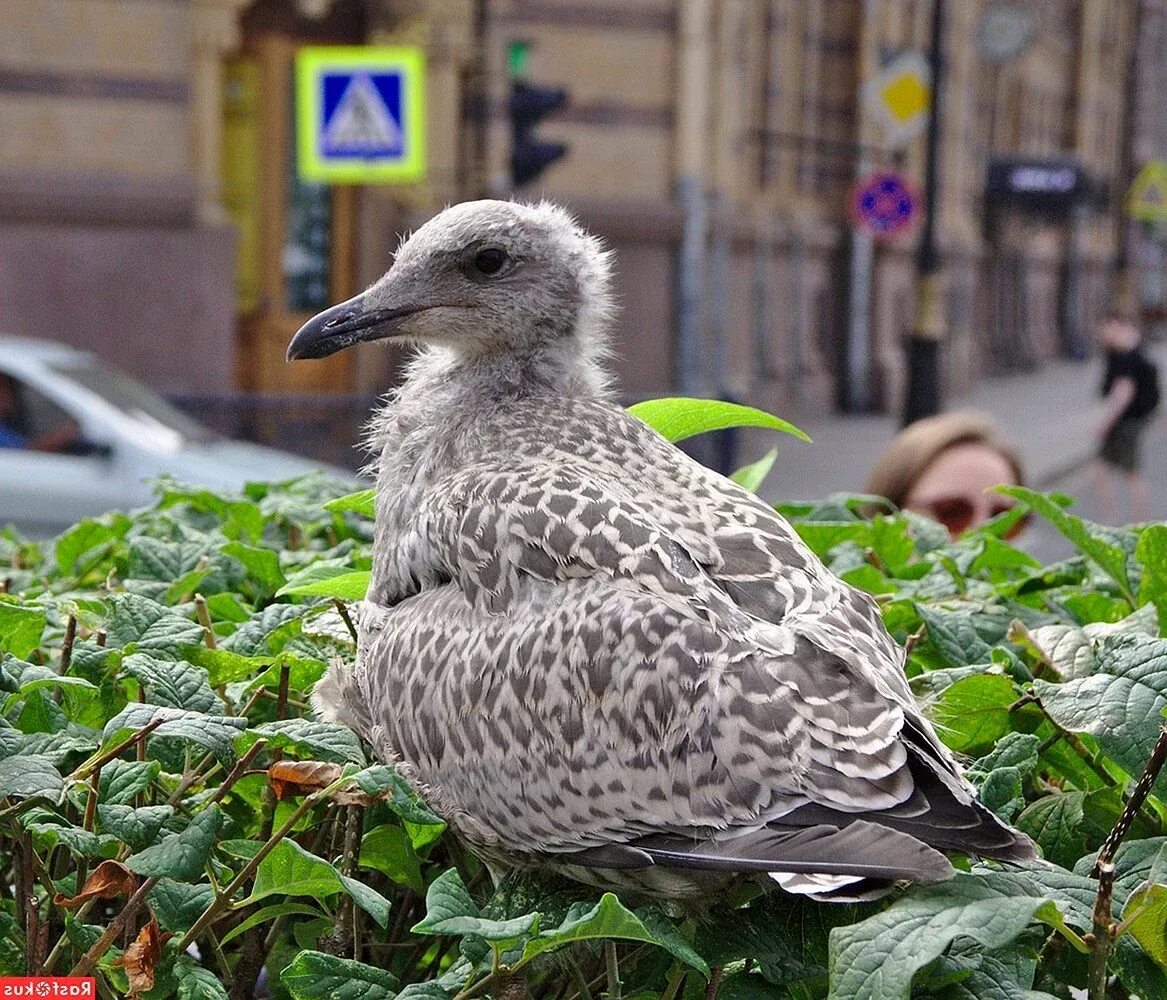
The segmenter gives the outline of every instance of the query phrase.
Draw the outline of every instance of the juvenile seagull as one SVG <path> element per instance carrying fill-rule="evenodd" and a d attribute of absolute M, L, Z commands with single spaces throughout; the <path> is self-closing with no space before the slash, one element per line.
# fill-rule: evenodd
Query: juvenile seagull
<path fill-rule="evenodd" d="M 609 255 L 560 208 L 482 200 L 445 209 L 403 243 L 390 270 L 367 291 L 316 316 L 294 336 L 288 358 L 321 358 L 358 341 L 394 338 L 421 346 L 405 379 L 373 424 L 378 459 L 373 577 L 362 619 L 356 668 L 334 667 L 314 693 L 322 717 L 349 725 L 404 774 L 493 870 L 546 865 L 587 883 L 672 897 L 697 896 L 741 873 L 766 873 L 788 890 L 841 899 L 877 894 L 901 879 L 937 881 L 953 873 L 943 850 L 1012 860 L 1033 857 L 1033 844 L 984 809 L 913 700 L 902 669 L 905 654 L 886 632 L 873 600 L 833 576 L 773 509 L 730 481 L 702 467 L 615 404 L 603 365 L 610 308 Z"/>

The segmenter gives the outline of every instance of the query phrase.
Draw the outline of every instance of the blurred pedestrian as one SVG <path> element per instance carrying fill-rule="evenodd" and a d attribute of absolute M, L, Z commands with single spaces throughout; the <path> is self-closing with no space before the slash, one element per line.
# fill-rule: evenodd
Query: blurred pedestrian
<path fill-rule="evenodd" d="M 24 432 L 18 388 L 14 380 L 8 374 L 0 373 L 0 449 L 22 449 L 28 446 L 27 436 Z"/>
<path fill-rule="evenodd" d="M 1014 500 L 989 490 L 996 485 L 1025 485 L 1022 463 L 1016 451 L 1001 437 L 990 416 L 974 411 L 959 411 L 918 420 L 900 432 L 879 457 L 867 481 L 866 492 L 887 498 L 898 507 L 929 516 L 946 527 L 952 540 L 1012 508 Z M 1024 529 L 1024 519 L 1013 524 L 1005 537 L 1014 538 Z"/>
<path fill-rule="evenodd" d="M 1131 521 L 1146 521 L 1149 513 L 1149 490 L 1141 469 L 1141 438 L 1161 400 L 1157 367 L 1144 353 L 1138 328 L 1128 316 L 1115 311 L 1105 319 L 1101 329 L 1105 369 L 1101 390 L 1103 405 L 1095 430 L 1100 443 L 1097 457 L 1093 464 L 1094 481 L 1102 520 L 1111 524 L 1117 521 L 1117 506 L 1111 477 L 1116 472 L 1125 480 L 1129 497 Z"/>

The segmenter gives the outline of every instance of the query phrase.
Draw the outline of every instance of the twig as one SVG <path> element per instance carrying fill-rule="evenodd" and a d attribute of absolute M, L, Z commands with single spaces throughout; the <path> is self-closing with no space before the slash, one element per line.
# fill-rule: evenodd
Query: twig
<path fill-rule="evenodd" d="M 87 777 L 94 771 L 99 769 L 118 756 L 128 748 L 142 741 L 167 720 L 163 718 L 157 718 L 109 750 L 104 752 L 94 759 L 79 766 L 71 775 L 71 779 L 78 780 Z"/>
<path fill-rule="evenodd" d="M 711 976 L 705 992 L 705 1000 L 716 1000 L 718 989 L 723 972 L 723 967 L 713 967 L 711 970 Z"/>
<path fill-rule="evenodd" d="M 34 872 L 37 862 L 32 848 L 31 833 L 22 829 L 20 835 L 20 854 L 22 858 L 21 877 L 18 890 L 24 902 L 24 908 L 26 943 L 26 967 L 30 974 L 38 967 L 37 957 L 37 943 L 39 936 L 39 909 L 33 888 Z"/>
<path fill-rule="evenodd" d="M 617 952 L 615 941 L 607 940 L 604 944 L 604 951 L 606 974 L 608 985 L 608 994 L 609 1000 L 621 1000 L 622 994 L 622 984 L 620 976 Z"/>
<path fill-rule="evenodd" d="M 252 878 L 262 862 L 271 852 L 292 830 L 306 812 L 329 797 L 335 790 L 348 781 L 349 777 L 345 776 L 305 798 L 277 831 L 273 833 L 222 892 L 208 906 L 178 943 L 177 950 L 182 952 L 226 909 L 235 893 Z"/>
<path fill-rule="evenodd" d="M 922 626 L 907 636 L 904 644 L 905 662 L 911 655 L 915 647 L 918 643 L 925 633 L 925 626 Z"/>
<path fill-rule="evenodd" d="M 204 642 L 208 649 L 214 650 L 218 647 L 213 630 L 213 625 L 205 597 L 200 593 L 196 593 L 194 597 L 196 616 L 204 631 Z"/>
<path fill-rule="evenodd" d="M 243 776 L 256 756 L 266 747 L 266 739 L 260 739 L 247 750 L 238 760 L 227 777 L 221 784 L 212 797 L 210 801 L 216 803 L 221 801 L 236 781 Z"/>
<path fill-rule="evenodd" d="M 290 667 L 285 660 L 281 665 L 277 693 L 277 702 L 275 712 L 275 716 L 277 721 L 281 720 L 285 717 L 289 695 Z"/>
<path fill-rule="evenodd" d="M 579 997 L 583 1000 L 592 1000 L 592 995 L 585 977 L 577 962 L 568 955 L 567 960 L 572 976 L 575 981 Z"/>
<path fill-rule="evenodd" d="M 70 614 L 68 618 L 62 645 L 60 660 L 59 673 L 64 676 L 68 671 L 71 664 L 72 653 L 77 631 L 77 620 L 75 615 Z"/>
<path fill-rule="evenodd" d="M 346 603 L 339 598 L 333 598 L 333 604 L 344 622 L 355 644 L 359 642 L 357 631 L 349 613 Z"/>
<path fill-rule="evenodd" d="M 101 767 L 97 767 L 90 776 L 90 781 L 82 826 L 85 831 L 92 832 L 94 827 L 96 808 L 99 794 Z M 83 856 L 78 859 L 76 870 L 75 890 L 79 893 L 87 878 L 87 858 Z"/>
<path fill-rule="evenodd" d="M 1093 916 L 1093 932 L 1091 936 L 1087 978 L 1088 1000 L 1105 1000 L 1107 981 L 1107 961 L 1115 936 L 1115 927 L 1113 921 L 1113 891 L 1115 875 L 1114 859 L 1134 820 L 1167 759 L 1167 728 L 1162 728 L 1149 759 L 1118 820 L 1100 849 L 1092 874 L 1099 882 Z"/>
<path fill-rule="evenodd" d="M 678 994 L 683 984 L 688 971 L 686 967 L 678 963 L 676 968 L 670 977 L 662 994 L 661 1000 L 673 1000 Z"/>
<path fill-rule="evenodd" d="M 146 879 L 133 895 L 129 899 L 119 914 L 108 926 L 103 934 L 85 953 L 68 974 L 73 977 L 88 976 L 116 938 L 127 928 L 141 905 L 158 880 L 157 876 Z"/>
<path fill-rule="evenodd" d="M 496 984 L 493 994 L 496 1000 L 527 1000 L 530 996 L 525 975 L 520 972 L 507 971 L 496 974 Z"/>
<path fill-rule="evenodd" d="M 1167 760 L 1167 728 L 1162 728 L 1143 772 L 1131 793 L 1122 813 L 1100 850 L 1095 872 L 1100 872 L 1103 863 L 1112 860 L 1122 842 L 1128 833 L 1138 811 L 1147 797 L 1164 764 Z"/>
<path fill-rule="evenodd" d="M 37 795 L 20 800 L 0 811 L 0 822 L 15 816 L 29 809 L 43 805 L 51 804 L 52 800 L 48 796 Z"/>

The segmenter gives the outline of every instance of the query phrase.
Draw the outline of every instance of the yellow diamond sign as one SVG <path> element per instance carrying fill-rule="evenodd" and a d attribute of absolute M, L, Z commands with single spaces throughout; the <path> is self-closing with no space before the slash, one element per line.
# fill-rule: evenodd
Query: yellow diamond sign
<path fill-rule="evenodd" d="M 880 72 L 866 82 L 863 89 L 865 111 L 881 126 L 889 145 L 903 145 L 922 132 L 927 122 L 931 101 L 930 75 L 927 61 L 920 53 L 908 52 L 899 56 L 883 67 Z"/>
<path fill-rule="evenodd" d="M 923 79 L 912 73 L 904 73 L 887 82 L 882 90 L 883 102 L 890 116 L 900 123 L 907 123 L 919 116 L 926 114 L 929 104 L 929 89 Z"/>
<path fill-rule="evenodd" d="M 1167 161 L 1153 160 L 1147 162 L 1141 169 L 1131 185 L 1127 198 L 1127 211 L 1130 216 L 1141 221 L 1159 222 L 1167 221 Z"/>

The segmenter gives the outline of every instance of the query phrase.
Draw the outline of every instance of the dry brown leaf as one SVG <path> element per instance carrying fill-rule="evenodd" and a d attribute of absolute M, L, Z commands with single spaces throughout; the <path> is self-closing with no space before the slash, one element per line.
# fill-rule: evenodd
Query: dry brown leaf
<path fill-rule="evenodd" d="M 127 973 L 130 996 L 135 996 L 153 989 L 157 962 L 161 955 L 162 945 L 173 935 L 169 932 L 161 933 L 156 917 L 151 911 L 150 921 L 141 928 L 135 939 L 120 957 L 114 960 L 112 965 L 123 967 Z"/>
<path fill-rule="evenodd" d="M 88 877 L 78 895 L 68 898 L 59 893 L 54 897 L 54 903 L 61 908 L 73 908 L 91 899 L 107 899 L 122 895 L 132 895 L 138 886 L 138 880 L 134 873 L 123 864 L 113 860 L 105 860 L 100 863 Z"/>
<path fill-rule="evenodd" d="M 268 779 L 276 798 L 281 800 L 289 795 L 309 793 L 323 788 L 335 781 L 340 775 L 341 767 L 335 764 L 310 761 L 294 761 L 286 760 L 276 762 L 271 765 L 268 772 Z"/>

